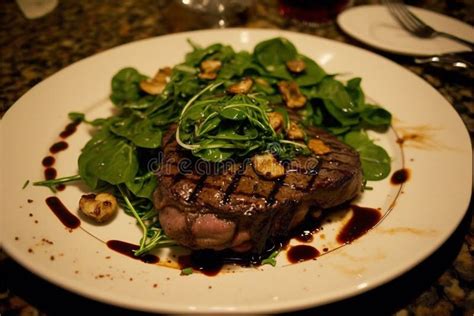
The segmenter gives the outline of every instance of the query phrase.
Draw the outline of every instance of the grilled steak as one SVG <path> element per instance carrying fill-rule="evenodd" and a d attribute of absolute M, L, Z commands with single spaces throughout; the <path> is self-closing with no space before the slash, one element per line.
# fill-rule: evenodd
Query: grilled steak
<path fill-rule="evenodd" d="M 180 244 L 193 249 L 212 249 L 219 250 L 228 248 L 240 252 L 260 252 L 268 239 L 287 235 L 291 229 L 304 219 L 311 205 L 323 209 L 333 207 L 352 199 L 361 191 L 362 179 L 361 166 L 358 153 L 323 130 L 313 128 L 308 131 L 308 137 L 320 139 L 331 151 L 322 155 L 306 156 L 299 156 L 285 164 L 285 175 L 275 180 L 268 180 L 258 175 L 249 159 L 237 162 L 225 163 L 218 168 L 215 164 L 210 164 L 196 158 L 177 144 L 175 138 L 175 128 L 171 128 L 163 140 L 163 161 L 157 174 L 159 183 L 154 195 L 154 203 L 159 212 L 160 222 L 166 234 Z"/>

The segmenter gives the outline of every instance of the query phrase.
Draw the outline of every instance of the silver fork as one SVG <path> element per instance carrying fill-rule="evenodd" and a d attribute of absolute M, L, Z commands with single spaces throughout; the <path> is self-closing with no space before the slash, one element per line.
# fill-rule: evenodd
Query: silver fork
<path fill-rule="evenodd" d="M 474 50 L 474 43 L 468 41 L 451 34 L 435 30 L 420 19 L 407 9 L 407 7 L 402 3 L 398 1 L 382 0 L 382 2 L 388 9 L 390 13 L 399 23 L 403 28 L 412 34 L 418 37 L 423 38 L 431 38 L 439 36 L 445 37 L 456 41 L 462 44 L 468 46 L 472 50 Z"/>

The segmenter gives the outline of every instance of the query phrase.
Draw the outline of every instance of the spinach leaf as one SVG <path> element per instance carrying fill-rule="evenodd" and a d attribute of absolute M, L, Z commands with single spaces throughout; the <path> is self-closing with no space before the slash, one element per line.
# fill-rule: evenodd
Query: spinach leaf
<path fill-rule="evenodd" d="M 296 76 L 295 80 L 297 84 L 301 87 L 316 85 L 317 84 L 326 77 L 326 73 L 316 62 L 311 59 L 303 56 L 298 57 L 305 62 L 306 68 L 302 74 Z"/>
<path fill-rule="evenodd" d="M 325 101 L 328 100 L 339 110 L 343 113 L 350 114 L 354 113 L 356 111 L 355 106 L 350 96 L 347 92 L 343 84 L 332 77 L 327 77 L 317 86 L 317 90 L 315 92 L 315 96 L 319 97 Z"/>
<path fill-rule="evenodd" d="M 272 76 L 283 79 L 289 80 L 293 79 L 286 67 L 286 62 L 297 58 L 297 50 L 291 42 L 284 38 L 275 38 L 261 42 L 255 47 L 253 55 L 258 64 L 259 64 Z"/>
<path fill-rule="evenodd" d="M 157 180 L 152 171 L 140 177 L 136 177 L 133 179 L 124 183 L 127 187 L 135 196 L 139 197 L 146 198 L 152 201 L 153 199 L 153 194 L 158 184 Z"/>
<path fill-rule="evenodd" d="M 151 120 L 147 118 L 142 118 L 134 114 L 133 114 L 128 117 L 119 117 L 111 121 L 110 130 L 115 134 L 126 138 L 139 147 L 148 148 L 157 148 L 161 146 L 162 136 L 162 130 L 159 128 L 153 125 Z"/>
<path fill-rule="evenodd" d="M 375 181 L 384 179 L 390 174 L 391 166 L 391 161 L 386 151 L 381 147 L 377 145 L 370 139 L 365 131 L 351 131 L 344 136 L 344 142 L 346 143 L 358 151 L 360 156 L 362 167 L 365 179 Z"/>
<path fill-rule="evenodd" d="M 330 115 L 340 123 L 340 125 L 345 126 L 357 125 L 359 123 L 359 119 L 357 114 L 354 114 L 348 113 L 343 110 L 337 106 L 329 99 L 324 99 L 323 103 L 325 108 Z"/>
<path fill-rule="evenodd" d="M 392 118 L 391 113 L 384 109 L 380 107 L 373 105 L 371 105 L 367 104 L 363 111 L 361 113 L 361 117 L 363 121 L 370 125 L 375 126 L 388 126 L 391 124 L 391 120 Z"/>
<path fill-rule="evenodd" d="M 185 62 L 186 65 L 198 67 L 203 60 L 208 59 L 215 59 L 220 61 L 225 62 L 229 60 L 234 57 L 235 53 L 231 46 L 225 45 L 218 43 L 210 45 L 207 47 L 203 48 L 190 42 L 193 46 L 194 50 L 186 55 Z"/>
<path fill-rule="evenodd" d="M 78 161 L 79 171 L 80 176 L 91 189 L 97 188 L 100 179 L 110 184 L 115 185 L 131 181 L 137 173 L 138 167 L 135 145 L 129 143 L 126 139 L 116 136 L 109 132 L 107 128 L 103 128 L 90 140 L 83 149 Z"/>
<path fill-rule="evenodd" d="M 253 74 L 265 75 L 266 71 L 259 65 L 255 63 L 251 54 L 245 51 L 242 51 L 235 54 L 228 62 L 224 63 L 218 74 L 218 79 L 222 79 L 227 80 L 234 78 L 241 78 L 244 76 L 255 75 Z"/>
<path fill-rule="evenodd" d="M 147 78 L 147 77 L 139 73 L 136 69 L 128 67 L 120 70 L 112 79 L 112 92 L 110 98 L 115 105 L 120 106 L 128 102 L 138 101 L 142 95 L 140 91 L 139 82 Z"/>
<path fill-rule="evenodd" d="M 365 97 L 360 85 L 361 85 L 361 78 L 354 78 L 350 80 L 349 80 L 346 85 L 346 90 L 355 105 L 360 109 L 364 107 L 365 105 Z"/>
<path fill-rule="evenodd" d="M 204 48 L 202 48 L 198 46 L 193 46 L 194 50 L 186 55 L 185 59 L 185 63 L 189 65 L 198 66 L 199 66 L 202 61 L 208 56 L 222 49 L 223 45 L 221 44 L 214 44 Z"/>

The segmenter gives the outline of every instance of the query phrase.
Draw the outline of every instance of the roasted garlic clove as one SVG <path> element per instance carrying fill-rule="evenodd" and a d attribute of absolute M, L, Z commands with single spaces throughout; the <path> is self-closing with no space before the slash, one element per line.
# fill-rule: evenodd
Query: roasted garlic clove
<path fill-rule="evenodd" d="M 154 95 L 161 94 L 165 88 L 168 82 L 171 75 L 172 70 L 170 67 L 160 68 L 159 70 L 152 79 L 142 80 L 139 85 L 142 90 L 151 95 Z"/>
<path fill-rule="evenodd" d="M 322 155 L 331 152 L 331 148 L 327 146 L 324 142 L 318 139 L 311 139 L 307 144 L 310 150 L 314 152 L 315 154 Z"/>
<path fill-rule="evenodd" d="M 222 65 L 221 61 L 217 60 L 205 60 L 201 62 L 200 67 L 201 71 L 199 75 L 198 74 L 199 78 L 203 79 L 212 80 L 216 78 L 217 77 L 217 73 L 220 69 Z"/>
<path fill-rule="evenodd" d="M 305 106 L 306 100 L 306 96 L 302 95 L 296 82 L 280 81 L 278 85 L 279 90 L 288 108 L 301 108 Z"/>
<path fill-rule="evenodd" d="M 271 127 L 276 131 L 277 130 L 283 125 L 284 119 L 282 114 L 278 112 L 269 112 L 271 113 L 267 113 Z"/>
<path fill-rule="evenodd" d="M 234 94 L 244 94 L 248 93 L 251 89 L 253 84 L 253 80 L 251 78 L 245 77 L 247 78 L 244 78 L 239 82 L 232 85 L 227 88 L 227 92 Z"/>
<path fill-rule="evenodd" d="M 301 60 L 290 60 L 286 62 L 286 65 L 289 70 L 294 73 L 299 73 L 303 72 L 306 68 L 306 64 Z"/>
<path fill-rule="evenodd" d="M 117 212 L 118 206 L 116 198 L 112 195 L 108 193 L 101 193 L 97 194 L 91 194 L 83 195 L 79 202 L 79 206 L 80 210 L 88 217 L 94 220 L 99 223 L 106 221 L 113 217 Z"/>
<path fill-rule="evenodd" d="M 287 138 L 291 140 L 301 140 L 305 138 L 305 134 L 303 129 L 296 123 L 294 122 L 290 122 L 290 124 L 289 128 L 287 132 Z"/>
<path fill-rule="evenodd" d="M 139 83 L 141 90 L 151 95 L 157 95 L 162 93 L 165 88 L 166 84 L 167 83 L 162 83 L 151 80 L 143 80 Z"/>
<path fill-rule="evenodd" d="M 256 155 L 251 158 L 255 172 L 260 175 L 267 179 L 275 179 L 280 177 L 284 175 L 285 171 L 284 167 L 280 164 L 272 154 L 268 153 L 266 154 Z"/>
<path fill-rule="evenodd" d="M 155 75 L 153 79 L 155 81 L 159 82 L 163 82 L 167 83 L 172 73 L 172 69 L 170 67 L 166 67 L 164 68 L 160 68 L 158 72 Z"/>

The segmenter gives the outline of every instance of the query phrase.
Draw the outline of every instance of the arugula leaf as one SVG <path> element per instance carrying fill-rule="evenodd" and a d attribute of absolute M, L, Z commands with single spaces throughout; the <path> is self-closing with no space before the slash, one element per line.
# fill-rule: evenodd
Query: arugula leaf
<path fill-rule="evenodd" d="M 217 162 L 225 160 L 233 156 L 242 157 L 256 150 L 266 150 L 268 143 L 279 143 L 283 136 L 277 134 L 273 129 L 270 124 L 267 112 L 271 111 L 265 98 L 244 95 L 222 96 L 218 94 L 201 100 L 197 100 L 201 94 L 211 89 L 213 85 L 209 85 L 205 89 L 186 105 L 181 114 L 176 134 L 176 138 L 181 147 L 191 150 L 194 155 L 208 161 Z M 286 156 L 296 153 L 296 150 L 285 150 Z M 284 147 L 292 147 L 296 145 L 291 142 Z M 287 119 L 289 115 L 285 112 Z M 298 146 L 305 146 L 298 143 Z"/>

